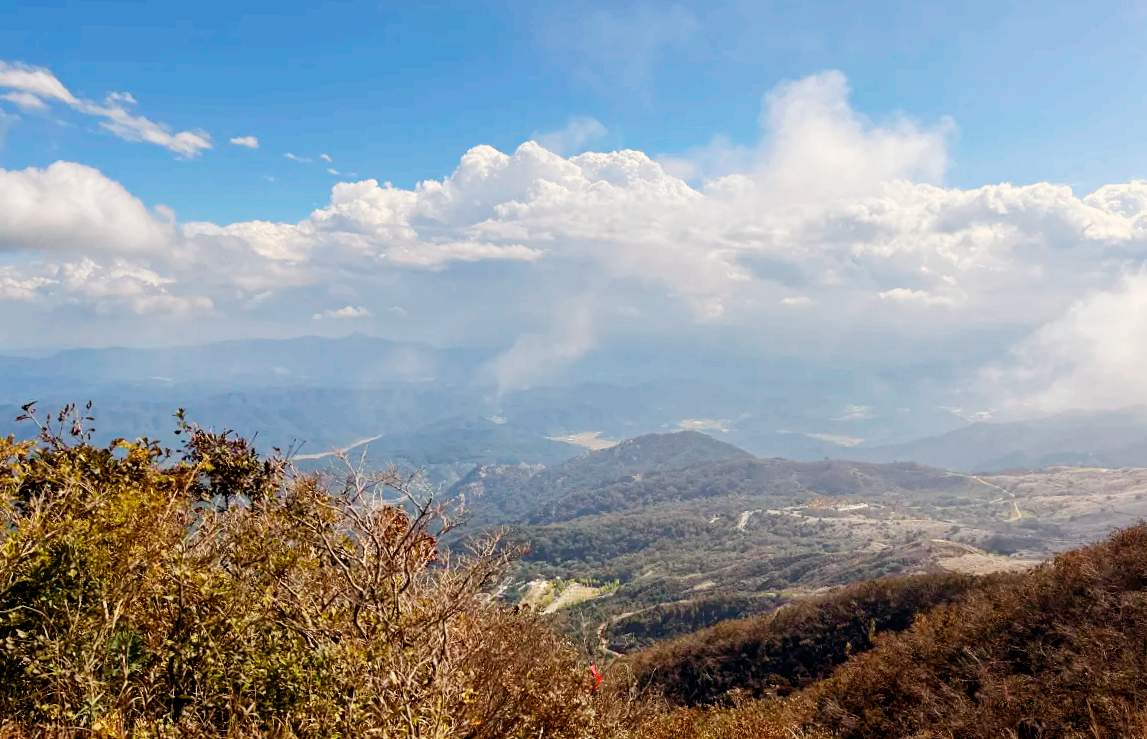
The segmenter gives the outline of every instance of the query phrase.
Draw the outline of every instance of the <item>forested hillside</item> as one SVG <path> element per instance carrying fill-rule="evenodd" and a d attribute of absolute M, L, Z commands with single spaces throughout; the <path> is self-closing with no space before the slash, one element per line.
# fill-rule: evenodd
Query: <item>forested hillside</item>
<path fill-rule="evenodd" d="M 625 652 L 729 619 L 760 613 L 827 588 L 880 576 L 967 569 L 974 571 L 1023 568 L 1046 554 L 1006 557 L 981 549 L 1016 527 L 998 497 L 999 491 L 981 480 L 915 464 L 879 465 L 831 461 L 807 463 L 739 457 L 634 477 L 566 494 L 524 514 L 515 535 L 531 548 L 514 572 L 520 583 L 518 596 L 532 603 L 538 599 L 538 583 L 581 582 L 580 596 L 542 598 L 543 605 L 558 610 L 561 627 L 582 635 L 599 634 L 609 650 Z M 616 580 L 617 585 L 604 594 L 599 588 Z M 1054 534 L 1056 526 L 1038 524 Z"/>
<path fill-rule="evenodd" d="M 918 619 L 911 630 L 888 638 L 878 648 L 847 665 L 817 691 L 815 721 L 847 738 L 909 736 L 925 733 L 972 737 L 1000 736 L 1012 731 L 1019 736 L 1138 736 L 1145 728 L 1147 693 L 1147 526 L 1140 525 L 1116 533 L 1109 541 L 1060 556 L 1054 562 L 1022 577 L 986 582 L 962 602 L 936 610 Z"/>
<path fill-rule="evenodd" d="M 478 467 L 451 488 L 450 495 L 464 497 L 475 527 L 491 523 L 514 523 L 530 520 L 530 512 L 564 499 L 580 491 L 595 490 L 610 484 L 671 470 L 677 470 L 715 460 L 753 458 L 748 452 L 698 432 L 683 431 L 671 434 L 651 434 L 624 441 L 610 448 L 588 452 L 555 466 L 535 470 L 525 465 L 504 464 Z M 568 506 L 563 502 L 559 507 L 563 510 Z"/>

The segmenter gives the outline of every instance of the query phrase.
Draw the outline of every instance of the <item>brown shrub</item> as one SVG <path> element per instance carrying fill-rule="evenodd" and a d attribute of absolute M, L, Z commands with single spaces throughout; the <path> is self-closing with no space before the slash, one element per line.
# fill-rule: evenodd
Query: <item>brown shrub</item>
<path fill-rule="evenodd" d="M 678 708 L 648 719 L 641 724 L 635 739 L 826 739 L 829 735 L 819 728 L 807 726 L 802 729 L 802 717 L 807 715 L 807 707 L 799 701 L 784 703 L 735 699 L 733 707 Z"/>

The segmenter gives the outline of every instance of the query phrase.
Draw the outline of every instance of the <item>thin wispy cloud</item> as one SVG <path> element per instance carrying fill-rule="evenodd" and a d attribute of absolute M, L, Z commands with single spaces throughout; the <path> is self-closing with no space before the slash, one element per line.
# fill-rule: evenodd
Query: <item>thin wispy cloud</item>
<path fill-rule="evenodd" d="M 126 107 L 138 102 L 129 92 L 112 92 L 100 103 L 75 96 L 47 69 L 14 62 L 0 62 L 0 89 L 9 89 L 4 98 L 26 110 L 47 108 L 49 101 L 63 103 L 79 113 L 100 119 L 100 127 L 126 141 L 150 143 L 164 147 L 186 158 L 191 158 L 212 147 L 210 135 L 201 130 L 172 132 L 171 127 L 129 112 Z"/>
<path fill-rule="evenodd" d="M 308 157 L 304 157 L 296 155 L 290 152 L 284 153 L 284 157 L 290 160 L 302 163 L 310 163 L 312 160 Z"/>
<path fill-rule="evenodd" d="M 340 172 L 333 168 L 327 168 L 327 171 L 329 174 L 337 176 L 340 175 Z"/>
<path fill-rule="evenodd" d="M 905 288 L 896 288 L 878 293 L 878 297 L 884 300 L 907 303 L 916 303 L 924 305 L 953 305 L 957 299 L 950 295 L 936 295 L 924 290 L 917 290 Z"/>
<path fill-rule="evenodd" d="M 567 156 L 571 154 L 580 153 L 589 142 L 600 139 L 608 133 L 606 127 L 593 117 L 583 116 L 578 116 L 570 119 L 564 129 L 543 133 L 535 133 L 532 138 L 543 147 L 556 153 Z"/>
<path fill-rule="evenodd" d="M 230 143 L 234 145 L 254 149 L 260 148 L 257 137 L 253 136 L 244 136 L 242 137 L 235 137 L 230 139 Z"/>
<path fill-rule="evenodd" d="M 22 91 L 15 91 L 0 95 L 0 99 L 6 100 L 14 104 L 24 112 L 48 110 L 48 104 L 38 97 L 33 94 Z"/>
<path fill-rule="evenodd" d="M 71 105 L 80 103 L 48 69 L 33 67 L 20 63 L 12 63 L 0 61 L 0 87 L 17 90 L 33 95 L 41 99 L 55 100 Z"/>
<path fill-rule="evenodd" d="M 329 163 L 332 161 L 331 157 L 325 153 L 320 155 L 320 158 L 325 161 Z"/>
<path fill-rule="evenodd" d="M 11 127 L 21 120 L 19 115 L 7 113 L 0 109 L 0 148 L 4 145 L 7 134 Z"/>
<path fill-rule="evenodd" d="M 669 53 L 683 47 L 693 39 L 699 28 L 698 18 L 684 5 L 654 6 L 648 3 L 639 3 L 624 7 L 594 10 L 581 7 L 568 6 L 564 16 L 551 19 L 544 34 L 547 49 L 572 60 L 573 71 L 578 77 L 601 93 L 631 95 L 635 92 L 645 98 L 654 66 Z"/>

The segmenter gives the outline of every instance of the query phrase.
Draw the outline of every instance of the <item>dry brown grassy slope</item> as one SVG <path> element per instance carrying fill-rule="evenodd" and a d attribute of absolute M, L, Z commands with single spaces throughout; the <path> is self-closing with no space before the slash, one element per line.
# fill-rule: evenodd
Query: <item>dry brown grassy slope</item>
<path fill-rule="evenodd" d="M 686 706 L 715 704 L 727 700 L 731 693 L 756 697 L 778 692 L 785 694 L 827 676 L 850 657 L 874 647 L 878 635 L 908 629 L 916 616 L 938 605 L 959 601 L 985 581 L 969 575 L 950 573 L 887 578 L 847 586 L 827 594 L 799 601 L 762 616 L 730 621 L 641 651 L 626 660 L 640 682 L 649 685 L 673 704 Z"/>
<path fill-rule="evenodd" d="M 725 691 L 734 706 L 677 709 L 644 721 L 641 729 L 657 739 L 713 739 L 717 737 L 837 737 L 843 739 L 927 738 L 1088 739 L 1147 736 L 1147 524 L 1119 531 L 1103 543 L 1066 553 L 1034 571 L 983 578 L 950 603 L 916 614 L 909 629 L 876 636 L 876 647 L 850 659 L 832 675 L 787 698 L 745 700 L 738 684 Z M 772 627 L 781 635 L 797 636 L 811 623 L 808 618 L 794 618 L 791 633 L 785 632 L 778 617 Z M 721 642 L 713 629 L 700 645 L 736 651 L 736 638 Z M 659 658 L 674 650 L 661 646 Z M 811 635 L 801 646 L 815 646 Z"/>
<path fill-rule="evenodd" d="M 817 722 L 844 737 L 877 737 L 921 735 L 974 737 L 1121 736 L 1142 729 L 1141 714 L 1147 703 L 1147 525 L 1141 524 L 1118 532 L 1106 542 L 1064 554 L 1030 574 L 990 581 L 959 603 L 941 607 L 919 618 L 910 630 L 886 638 L 877 648 L 846 665 L 834 677 L 817 688 Z"/>

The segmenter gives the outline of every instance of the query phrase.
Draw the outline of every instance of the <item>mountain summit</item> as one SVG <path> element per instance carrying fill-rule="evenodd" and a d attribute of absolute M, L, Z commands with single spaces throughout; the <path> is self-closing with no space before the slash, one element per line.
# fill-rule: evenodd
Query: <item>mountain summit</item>
<path fill-rule="evenodd" d="M 680 469 L 711 461 L 755 458 L 749 452 L 696 431 L 680 431 L 667 434 L 649 434 L 624 441 L 613 447 L 588 452 L 554 467 L 533 467 L 522 465 L 486 465 L 477 468 L 451 488 L 451 495 L 463 495 L 476 526 L 498 521 L 515 521 L 531 510 L 577 491 L 593 488 L 653 473 Z"/>

